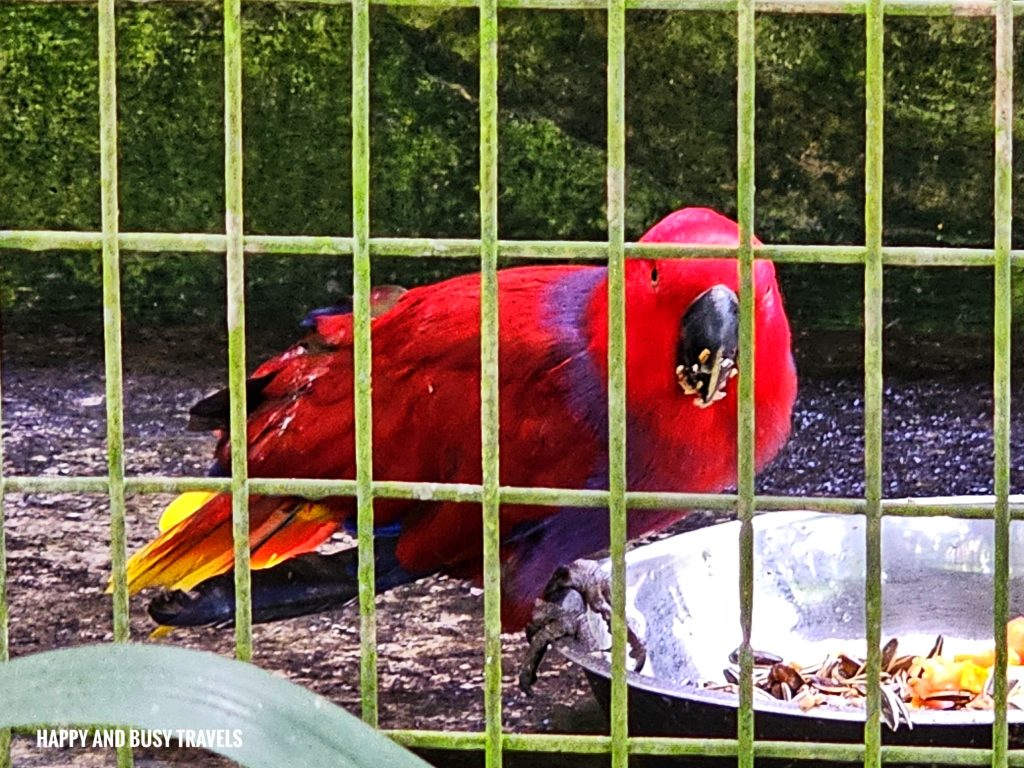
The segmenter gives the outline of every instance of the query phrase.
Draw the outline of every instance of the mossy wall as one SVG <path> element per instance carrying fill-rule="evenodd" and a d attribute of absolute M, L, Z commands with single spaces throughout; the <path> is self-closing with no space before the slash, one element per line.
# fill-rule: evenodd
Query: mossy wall
<path fill-rule="evenodd" d="M 989 245 L 992 239 L 992 19 L 892 18 L 886 21 L 885 234 L 888 245 Z M 833 16 L 759 16 L 757 24 L 757 230 L 769 242 L 854 243 L 863 237 L 863 18 Z M 350 230 L 350 92 L 349 9 L 259 4 L 244 13 L 245 204 L 247 232 L 274 234 L 348 234 Z M 476 12 L 374 8 L 372 18 L 372 230 L 375 235 L 474 236 L 478 229 Z M 592 12 L 502 11 L 500 47 L 500 232 L 508 238 L 602 238 L 604 234 L 604 17 Z M 124 230 L 221 231 L 223 146 L 220 14 L 215 5 L 123 5 L 117 10 L 121 225 Z M 99 229 L 99 186 L 96 19 L 91 8 L 18 4 L 0 8 L 0 228 Z M 628 237 L 635 238 L 658 217 L 683 204 L 707 205 L 735 213 L 735 21 L 729 14 L 630 12 L 628 30 Z M 224 273 L 216 256 L 124 254 L 126 312 L 130 322 L 220 321 Z M 888 270 L 887 311 L 895 321 L 925 328 L 982 329 L 991 322 L 991 277 L 980 270 Z M 95 255 L 6 253 L 0 263 L 3 307 L 11 314 L 92 311 L 98 306 L 99 261 Z M 290 324 L 309 306 L 347 292 L 350 271 L 337 259 L 254 257 L 249 262 L 251 316 L 270 327 Z M 857 268 L 784 267 L 784 287 L 794 320 L 805 327 L 842 328 L 859 324 L 861 276 Z M 471 265 L 394 259 L 375 266 L 375 282 L 425 282 Z M 1022 153 L 1018 153 L 1014 187 L 1021 189 Z M 1017 31 L 1017 51 L 1024 51 L 1024 31 Z M 1017 205 L 1018 234 L 1024 206 Z"/>

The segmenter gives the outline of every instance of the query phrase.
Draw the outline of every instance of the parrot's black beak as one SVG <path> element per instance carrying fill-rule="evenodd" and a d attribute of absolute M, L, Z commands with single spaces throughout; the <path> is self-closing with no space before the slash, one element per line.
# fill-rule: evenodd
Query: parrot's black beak
<path fill-rule="evenodd" d="M 738 346 L 739 304 L 736 294 L 726 286 L 719 284 L 708 289 L 692 302 L 681 319 L 676 358 L 676 374 L 679 385 L 686 394 L 696 395 L 695 405 L 704 408 L 725 397 L 726 383 L 737 374 Z"/>

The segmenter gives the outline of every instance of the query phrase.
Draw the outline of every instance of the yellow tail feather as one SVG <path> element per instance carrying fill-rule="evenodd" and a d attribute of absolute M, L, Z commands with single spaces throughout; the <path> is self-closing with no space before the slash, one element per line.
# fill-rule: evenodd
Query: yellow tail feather
<path fill-rule="evenodd" d="M 217 494 L 213 492 L 199 491 L 189 491 L 181 494 L 164 509 L 159 522 L 159 529 L 162 534 L 184 519 L 192 515 Z"/>
<path fill-rule="evenodd" d="M 154 586 L 188 591 L 200 583 L 231 569 L 234 559 L 231 531 L 230 496 L 201 492 L 187 492 L 176 498 L 163 513 L 160 523 L 161 534 L 128 560 L 127 577 L 130 594 Z M 320 503 L 293 499 L 253 496 L 250 501 L 250 536 L 251 568 L 255 570 L 268 568 L 303 553 L 312 551 L 329 538 L 341 521 L 338 511 Z"/>

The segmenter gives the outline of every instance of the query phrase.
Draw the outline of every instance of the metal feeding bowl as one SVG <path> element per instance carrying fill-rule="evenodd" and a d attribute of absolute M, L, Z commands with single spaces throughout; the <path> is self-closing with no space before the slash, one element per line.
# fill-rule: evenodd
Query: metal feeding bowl
<path fill-rule="evenodd" d="M 725 682 L 723 671 L 740 640 L 738 523 L 728 523 L 678 535 L 631 551 L 627 556 L 627 613 L 649 652 L 642 674 L 630 672 L 630 728 L 634 734 L 735 737 L 738 697 L 732 692 L 708 690 L 704 682 Z M 752 646 L 806 666 L 833 653 L 866 658 L 864 604 L 865 564 L 864 519 L 859 516 L 790 512 L 758 516 L 754 522 L 755 584 Z M 883 642 L 896 637 L 900 654 L 928 654 L 940 634 L 945 637 L 945 653 L 975 652 L 994 646 L 992 625 L 994 525 L 985 520 L 885 517 L 882 524 Z M 823 704 L 804 712 L 796 703 L 755 697 L 756 734 L 759 739 L 862 741 L 865 715 L 862 705 Z M 990 746 L 993 712 L 981 710 L 940 711 L 912 709 L 912 727 L 883 728 L 883 740 L 889 743 L 970 746 Z M 590 650 L 580 642 L 562 649 L 567 657 L 584 668 L 599 699 L 607 706 L 610 672 L 607 650 Z M 1024 523 L 1011 524 L 1010 616 L 1024 613 Z M 602 622 L 592 615 L 590 623 L 598 648 L 607 649 L 611 640 Z M 1011 739 L 1020 741 L 1024 712 L 1010 708 Z"/>

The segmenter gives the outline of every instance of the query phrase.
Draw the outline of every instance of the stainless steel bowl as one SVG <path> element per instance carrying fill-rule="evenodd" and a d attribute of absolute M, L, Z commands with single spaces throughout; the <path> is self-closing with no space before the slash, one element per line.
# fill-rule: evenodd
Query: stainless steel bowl
<path fill-rule="evenodd" d="M 740 643 L 738 579 L 738 523 L 729 523 L 674 536 L 634 550 L 627 555 L 627 613 L 648 647 L 648 663 L 641 674 L 630 673 L 632 729 L 635 733 L 734 736 L 737 696 L 703 688 L 704 681 L 722 681 L 729 654 Z M 866 656 L 864 605 L 865 557 L 863 517 L 788 511 L 755 518 L 755 586 L 752 646 L 804 664 L 820 661 L 829 652 Z M 993 646 L 993 522 L 982 520 L 886 517 L 882 525 L 883 639 L 898 638 L 901 653 L 928 653 L 939 633 L 945 637 L 947 653 Z M 757 737 L 861 741 L 864 711 L 860 706 L 820 706 L 803 713 L 794 703 L 757 700 Z M 993 714 L 985 711 L 913 711 L 913 728 L 884 734 L 888 742 L 969 745 L 989 744 Z M 562 650 L 571 660 L 585 668 L 598 697 L 606 701 L 610 670 L 606 651 L 592 651 L 577 644 Z M 1024 523 L 1013 522 L 1011 533 L 1011 617 L 1024 612 Z M 591 616 L 598 647 L 607 648 L 611 641 L 603 624 Z M 1024 713 L 1010 709 L 1014 738 Z"/>

